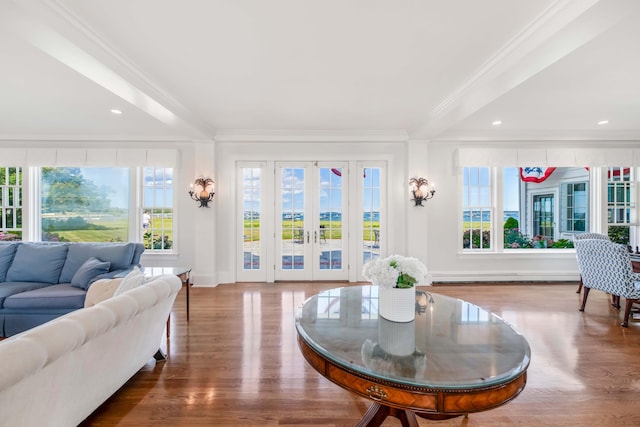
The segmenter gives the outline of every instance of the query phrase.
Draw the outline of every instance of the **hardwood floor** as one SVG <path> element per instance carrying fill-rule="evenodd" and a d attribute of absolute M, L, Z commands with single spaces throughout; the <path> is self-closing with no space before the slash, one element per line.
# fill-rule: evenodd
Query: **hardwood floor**
<path fill-rule="evenodd" d="M 327 380 L 306 364 L 297 346 L 293 318 L 296 310 L 306 298 L 323 290 L 346 284 L 317 283 L 227 284 L 212 288 L 191 288 L 190 323 L 186 322 L 184 288 L 177 298 L 171 318 L 171 335 L 166 347 L 170 359 L 158 365 L 151 361 L 87 420 L 81 426 L 133 426 L 160 425 L 183 426 L 353 426 L 366 411 L 370 402 L 340 388 Z M 640 414 L 637 403 L 640 396 L 640 321 L 631 321 L 628 329 L 620 327 L 622 313 L 610 306 L 610 301 L 603 292 L 591 291 L 585 313 L 577 311 L 583 294 L 576 295 L 577 283 L 435 285 L 430 291 L 468 300 L 498 314 L 527 338 L 533 352 L 525 390 L 510 403 L 492 410 L 444 421 L 418 420 L 421 426 L 640 426 Z M 399 426 L 398 420 L 388 419 L 383 426 Z"/>

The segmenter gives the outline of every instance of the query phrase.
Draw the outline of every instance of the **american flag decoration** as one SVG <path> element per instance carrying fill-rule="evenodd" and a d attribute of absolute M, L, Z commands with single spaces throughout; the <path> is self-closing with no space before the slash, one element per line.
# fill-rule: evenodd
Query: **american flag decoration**
<path fill-rule="evenodd" d="M 525 182 L 529 182 L 540 183 L 546 180 L 553 172 L 557 168 L 553 167 L 549 167 L 545 168 L 541 167 L 524 167 L 520 168 L 520 172 L 521 180 Z"/>

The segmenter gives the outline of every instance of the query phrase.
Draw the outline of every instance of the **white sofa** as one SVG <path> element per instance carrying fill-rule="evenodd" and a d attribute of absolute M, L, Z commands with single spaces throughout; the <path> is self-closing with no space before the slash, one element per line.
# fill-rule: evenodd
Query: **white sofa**
<path fill-rule="evenodd" d="M 115 392 L 153 357 L 158 354 L 166 323 L 176 296 L 182 285 L 176 276 L 166 275 L 153 278 L 143 285 L 106 299 L 93 306 L 75 311 L 0 342 L 0 424 L 8 426 L 71 426 L 79 424 Z"/>

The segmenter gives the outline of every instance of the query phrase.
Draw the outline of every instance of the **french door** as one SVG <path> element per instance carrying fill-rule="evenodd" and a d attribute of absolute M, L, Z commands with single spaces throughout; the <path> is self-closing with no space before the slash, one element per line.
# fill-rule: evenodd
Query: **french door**
<path fill-rule="evenodd" d="M 348 162 L 276 162 L 275 169 L 275 280 L 348 280 L 348 244 L 347 232 L 349 228 L 347 203 L 348 197 Z"/>
<path fill-rule="evenodd" d="M 533 195 L 533 230 L 535 235 L 540 235 L 552 238 L 555 238 L 555 199 L 554 194 L 542 194 L 540 195 Z"/>

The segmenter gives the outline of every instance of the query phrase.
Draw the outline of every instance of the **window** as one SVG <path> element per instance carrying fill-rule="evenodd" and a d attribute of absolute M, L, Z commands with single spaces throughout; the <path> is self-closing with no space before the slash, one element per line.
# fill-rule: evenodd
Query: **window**
<path fill-rule="evenodd" d="M 381 195 L 382 190 L 381 185 L 381 168 L 375 167 L 363 168 L 363 259 L 363 264 L 372 259 L 380 258 L 380 217 Z"/>
<path fill-rule="evenodd" d="M 146 249 L 156 251 L 164 251 L 173 249 L 173 168 L 143 168 L 143 210 L 142 214 L 143 242 Z"/>
<path fill-rule="evenodd" d="M 486 250 L 491 249 L 492 212 L 492 206 L 490 168 L 486 167 L 472 167 L 463 169 L 463 210 L 462 214 L 463 244 L 463 249 Z"/>
<path fill-rule="evenodd" d="M 22 171 L 20 167 L 0 167 L 0 241 L 17 240 L 21 240 L 22 236 Z"/>
<path fill-rule="evenodd" d="M 75 167 L 41 167 L 40 171 L 41 211 L 41 237 L 43 241 L 98 242 L 143 242 L 148 251 L 162 251 L 171 250 L 173 246 L 173 168 L 126 168 L 104 167 L 85 168 Z M 140 171 L 142 177 L 141 188 L 141 212 L 130 208 L 130 190 L 132 183 L 132 176 Z M 141 224 L 133 227 L 130 224 Z"/>
<path fill-rule="evenodd" d="M 243 231 L 243 270 L 260 270 L 261 241 L 260 234 L 261 210 L 261 168 L 257 167 L 242 167 L 243 219 L 244 224 Z"/>
<path fill-rule="evenodd" d="M 41 224 L 43 241 L 99 242 L 112 241 L 129 241 L 129 168 L 96 168 L 42 167 L 41 172 Z"/>
<path fill-rule="evenodd" d="M 588 198 L 587 183 L 583 182 L 581 183 L 568 183 L 562 185 L 562 193 L 564 197 L 564 202 L 566 217 L 562 223 L 561 231 L 577 233 L 588 231 L 588 211 L 589 213 Z"/>
<path fill-rule="evenodd" d="M 462 248 L 466 251 L 487 251 L 498 252 L 521 249 L 573 248 L 572 235 L 589 230 L 589 196 L 590 180 L 589 169 L 582 167 L 508 167 L 504 168 L 474 167 L 463 168 L 462 179 Z M 503 235 L 502 242 L 494 238 Z"/>
<path fill-rule="evenodd" d="M 610 167 L 607 172 L 608 192 L 608 234 L 611 240 L 617 243 L 629 245 L 634 245 L 630 237 L 633 233 L 632 229 L 635 229 L 633 223 L 635 216 L 634 189 L 634 168 Z"/>
<path fill-rule="evenodd" d="M 631 168 L 608 168 L 608 223 L 611 225 L 629 225 L 631 221 L 631 209 L 633 208 L 632 197 L 632 185 Z"/>

